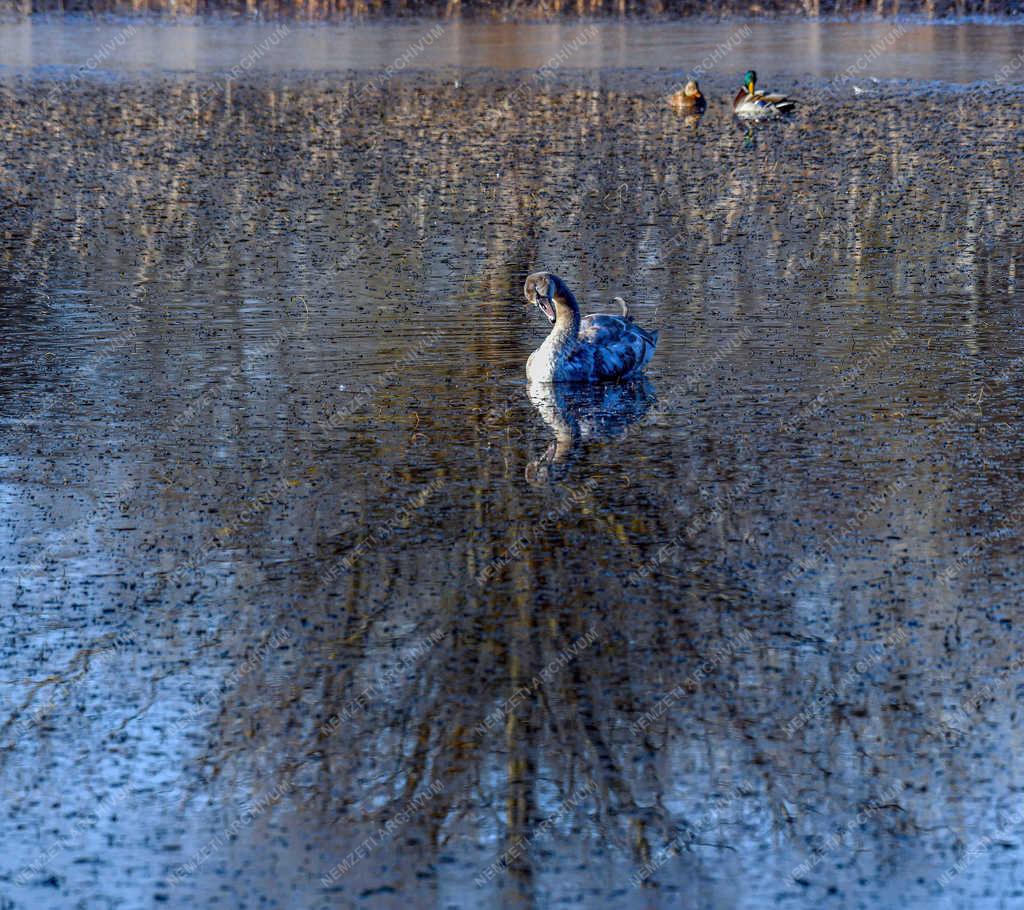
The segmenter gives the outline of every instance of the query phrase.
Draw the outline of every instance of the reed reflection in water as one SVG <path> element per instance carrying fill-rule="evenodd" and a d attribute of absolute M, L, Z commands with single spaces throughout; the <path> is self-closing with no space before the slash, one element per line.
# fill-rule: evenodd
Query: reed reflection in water
<path fill-rule="evenodd" d="M 894 86 L 865 101 L 810 102 L 791 122 L 739 131 L 727 115 L 728 82 L 701 80 L 712 106 L 697 125 L 685 124 L 662 100 L 668 81 L 632 73 L 564 74 L 534 85 L 527 104 L 505 111 L 508 80 L 482 71 L 458 79 L 412 72 L 364 92 L 353 80 L 253 79 L 219 95 L 185 80 L 76 85 L 55 96 L 25 80 L 4 90 L 9 145 L 0 172 L 11 191 L 3 222 L 4 559 L 10 702 L 3 743 L 11 899 L 29 905 L 106 896 L 134 905 L 272 902 L 290 906 L 690 906 L 992 905 L 1017 885 L 1004 854 L 984 850 L 943 886 L 938 880 L 976 839 L 1000 830 L 1017 779 L 1015 692 L 1018 515 L 1019 311 L 1021 125 L 1002 95 L 973 90 L 958 97 Z M 535 395 L 522 368 L 544 330 L 521 303 L 522 277 L 541 267 L 558 268 L 590 311 L 620 292 L 662 339 L 647 382 L 598 393 Z"/>

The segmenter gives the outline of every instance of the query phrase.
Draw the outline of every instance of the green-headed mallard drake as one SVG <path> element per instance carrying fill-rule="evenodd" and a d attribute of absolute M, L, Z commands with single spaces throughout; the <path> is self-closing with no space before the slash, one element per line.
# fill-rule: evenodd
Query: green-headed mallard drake
<path fill-rule="evenodd" d="M 667 100 L 680 113 L 701 114 L 706 110 L 706 101 L 696 80 L 689 80 L 681 90 L 669 96 Z"/>
<path fill-rule="evenodd" d="M 581 319 L 578 305 L 572 293 L 561 278 L 549 272 L 539 272 L 528 276 L 524 288 L 526 300 L 540 309 L 552 325 L 550 334 L 541 346 L 528 359 L 526 369 L 530 382 L 579 382 L 584 383 L 623 379 L 637 375 L 654 355 L 659 332 L 648 332 L 635 325 L 629 317 L 628 307 L 620 297 L 616 299 L 623 311 L 623 316 L 603 314 L 589 315 Z"/>
<path fill-rule="evenodd" d="M 780 94 L 757 91 L 755 87 L 756 81 L 756 72 L 750 69 L 744 76 L 743 86 L 736 95 L 733 102 L 733 111 L 736 116 L 746 119 L 755 119 L 773 117 L 790 112 L 794 109 L 797 102 Z"/>

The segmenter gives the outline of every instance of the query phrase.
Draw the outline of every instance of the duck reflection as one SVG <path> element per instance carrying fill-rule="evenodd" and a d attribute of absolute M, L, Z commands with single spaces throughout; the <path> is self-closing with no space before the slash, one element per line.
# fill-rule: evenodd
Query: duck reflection
<path fill-rule="evenodd" d="M 654 387 L 648 379 L 641 377 L 613 384 L 530 383 L 527 388 L 528 396 L 542 419 L 552 429 L 555 439 L 540 457 L 529 462 L 526 471 L 526 480 L 534 484 L 559 479 L 567 473 L 582 442 L 593 440 L 609 441 L 623 437 L 630 426 L 643 418 L 656 401 Z"/>

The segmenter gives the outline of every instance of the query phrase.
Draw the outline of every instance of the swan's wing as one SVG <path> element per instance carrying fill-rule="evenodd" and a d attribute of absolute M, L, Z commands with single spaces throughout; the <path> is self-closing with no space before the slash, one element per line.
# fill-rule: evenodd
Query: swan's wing
<path fill-rule="evenodd" d="M 608 379 L 629 376 L 644 366 L 653 355 L 657 340 L 657 333 L 649 333 L 621 317 L 600 314 L 586 317 L 581 323 L 578 349 L 581 358 L 592 361 L 593 378 Z"/>
<path fill-rule="evenodd" d="M 584 317 L 581 321 L 579 335 L 580 342 L 601 345 L 613 342 L 621 338 L 623 332 L 632 327 L 632 323 L 620 316 L 615 316 L 607 314 L 595 314 Z"/>

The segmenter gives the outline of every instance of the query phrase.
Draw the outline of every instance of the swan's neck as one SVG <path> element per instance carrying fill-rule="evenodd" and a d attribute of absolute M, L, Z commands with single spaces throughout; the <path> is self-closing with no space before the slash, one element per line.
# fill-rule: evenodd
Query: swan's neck
<path fill-rule="evenodd" d="M 527 364 L 527 374 L 532 381 L 549 382 L 558 380 L 563 365 L 569 358 L 576 347 L 581 322 L 578 307 L 573 299 L 567 301 L 560 297 L 555 299 L 556 320 L 549 334 L 540 347 L 531 356 Z"/>
<path fill-rule="evenodd" d="M 580 326 L 580 318 L 578 306 L 575 300 L 570 297 L 567 301 L 557 297 L 554 302 L 556 313 L 556 321 L 545 343 L 550 349 L 560 352 L 570 350 L 575 346 L 578 337 Z"/>

